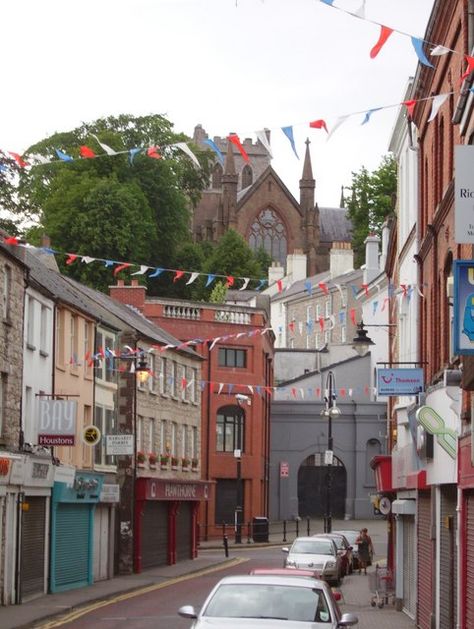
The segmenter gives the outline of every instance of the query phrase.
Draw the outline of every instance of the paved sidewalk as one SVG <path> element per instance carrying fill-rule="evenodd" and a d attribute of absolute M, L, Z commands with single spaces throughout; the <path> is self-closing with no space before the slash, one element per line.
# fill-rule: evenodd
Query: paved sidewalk
<path fill-rule="evenodd" d="M 25 604 L 0 607 L 0 629 L 22 629 L 37 627 L 56 616 L 65 614 L 88 604 L 152 585 L 164 583 L 169 580 L 233 561 L 237 558 L 245 556 L 258 546 L 283 546 L 281 531 L 276 525 L 270 532 L 269 544 L 247 544 L 245 537 L 242 544 L 236 545 L 229 538 L 229 558 L 225 557 L 222 540 L 201 543 L 199 556 L 194 560 L 182 561 L 173 566 L 164 566 L 148 570 L 142 574 L 117 577 L 111 580 L 98 582 L 90 586 L 55 594 L 46 595 Z M 372 580 L 369 576 L 354 574 L 345 578 L 341 588 L 344 598 L 341 607 L 343 611 L 352 611 L 358 615 L 360 629 L 413 629 L 416 625 L 405 614 L 396 611 L 392 604 L 386 605 L 381 609 L 370 605 L 372 596 L 369 585 Z M 386 523 L 382 521 L 354 521 L 348 522 L 334 521 L 333 529 L 357 529 L 367 526 L 374 542 L 377 560 L 384 561 L 386 546 Z M 311 521 L 311 535 L 322 529 L 322 522 Z M 287 537 L 287 544 L 291 543 L 294 535 L 290 533 Z M 300 527 L 300 535 L 306 535 L 306 530 Z M 368 572 L 375 570 L 372 566 Z"/>

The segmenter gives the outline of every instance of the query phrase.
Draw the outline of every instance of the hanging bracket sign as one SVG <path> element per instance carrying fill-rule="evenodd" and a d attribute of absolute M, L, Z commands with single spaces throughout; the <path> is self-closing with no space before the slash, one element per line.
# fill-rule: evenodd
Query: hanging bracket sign
<path fill-rule="evenodd" d="M 44 399 L 39 399 L 39 406 L 38 433 L 38 444 L 46 446 L 74 446 L 75 442 L 77 415 L 77 400 Z"/>

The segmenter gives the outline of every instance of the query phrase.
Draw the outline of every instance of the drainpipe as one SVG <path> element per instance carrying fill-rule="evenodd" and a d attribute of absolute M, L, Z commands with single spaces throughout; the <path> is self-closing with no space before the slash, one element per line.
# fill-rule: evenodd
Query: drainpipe
<path fill-rule="evenodd" d="M 207 377 L 208 381 L 207 385 L 207 398 L 206 439 L 206 481 L 210 480 L 209 476 L 210 466 L 209 464 L 210 454 L 209 450 L 210 446 L 210 436 L 211 414 L 211 356 L 210 345 L 211 341 L 207 341 L 206 348 L 207 346 L 207 356 L 208 364 Z M 209 501 L 206 501 L 205 506 L 205 540 L 208 541 L 209 517 Z"/>

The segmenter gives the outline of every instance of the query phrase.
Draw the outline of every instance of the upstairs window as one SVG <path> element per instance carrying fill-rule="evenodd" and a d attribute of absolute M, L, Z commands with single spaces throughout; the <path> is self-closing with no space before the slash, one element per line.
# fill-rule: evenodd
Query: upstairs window
<path fill-rule="evenodd" d="M 222 186 L 222 180 L 223 170 L 221 165 L 220 164 L 216 164 L 212 172 L 212 180 L 211 185 L 213 189 L 220 189 Z"/>
<path fill-rule="evenodd" d="M 225 406 L 218 410 L 216 425 L 216 450 L 220 452 L 234 452 L 237 448 L 244 452 L 245 434 L 245 413 L 243 408 L 238 406 Z"/>
<path fill-rule="evenodd" d="M 250 228 L 249 243 L 250 248 L 255 252 L 263 248 L 272 260 L 276 261 L 285 267 L 287 252 L 287 233 L 284 225 L 281 219 L 273 209 L 269 208 L 260 213 L 256 218 Z"/>
<path fill-rule="evenodd" d="M 253 172 L 251 167 L 248 164 L 243 168 L 242 173 L 242 189 L 244 189 L 252 185 L 253 181 Z"/>
<path fill-rule="evenodd" d="M 247 361 L 247 350 L 228 348 L 219 348 L 219 366 L 224 367 L 230 367 L 245 368 Z"/>
<path fill-rule="evenodd" d="M 12 272 L 11 268 L 7 265 L 5 265 L 3 275 L 3 284 L 2 305 L 3 319 L 7 321 L 10 319 L 10 304 L 11 300 L 12 280 Z"/>

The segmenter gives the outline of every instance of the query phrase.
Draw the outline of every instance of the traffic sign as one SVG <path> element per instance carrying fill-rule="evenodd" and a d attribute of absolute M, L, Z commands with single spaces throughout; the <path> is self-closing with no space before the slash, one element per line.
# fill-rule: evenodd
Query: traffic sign
<path fill-rule="evenodd" d="M 289 475 L 289 463 L 285 461 L 281 461 L 280 464 L 280 476 L 281 478 L 290 476 Z"/>
<path fill-rule="evenodd" d="M 386 515 L 391 512 L 391 502 L 389 498 L 385 496 L 384 496 L 380 498 L 379 506 L 379 510 L 381 514 Z"/>

